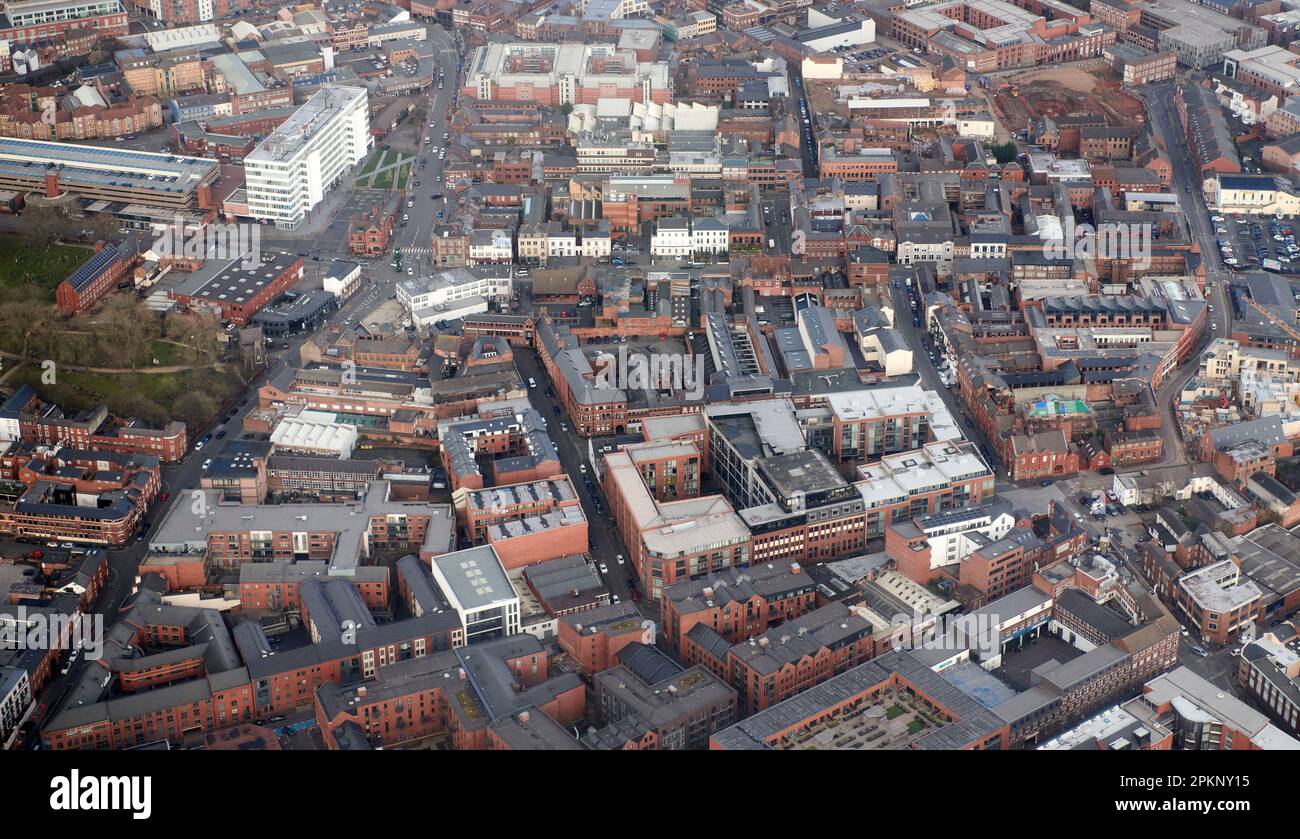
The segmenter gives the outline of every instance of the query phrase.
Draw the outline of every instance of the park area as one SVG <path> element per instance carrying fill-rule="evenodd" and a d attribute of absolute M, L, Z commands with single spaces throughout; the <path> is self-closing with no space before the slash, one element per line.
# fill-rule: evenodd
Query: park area
<path fill-rule="evenodd" d="M 363 164 L 357 175 L 355 184 L 358 189 L 388 190 L 389 189 L 404 190 L 411 173 L 414 156 L 394 150 L 380 148 L 374 150 Z"/>
<path fill-rule="evenodd" d="M 51 303 L 54 298 L 54 288 L 93 256 L 94 252 L 89 248 L 57 244 L 42 246 L 22 237 L 14 236 L 1 236 L 0 241 L 0 286 L 7 290 L 14 290 L 27 286 L 35 286 L 44 290 L 44 295 Z"/>

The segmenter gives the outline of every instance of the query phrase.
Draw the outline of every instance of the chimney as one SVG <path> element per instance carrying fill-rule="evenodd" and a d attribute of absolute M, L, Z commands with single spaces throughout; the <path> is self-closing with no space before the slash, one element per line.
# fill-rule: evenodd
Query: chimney
<path fill-rule="evenodd" d="M 365 697 L 367 694 L 367 687 L 363 685 L 356 688 L 356 695 L 359 697 Z"/>
<path fill-rule="evenodd" d="M 462 668 L 458 668 L 458 676 L 461 681 L 465 681 L 467 679 L 467 675 L 465 670 L 462 666 Z"/>
<path fill-rule="evenodd" d="M 797 574 L 801 573 L 801 565 L 797 562 L 792 562 L 790 566 L 790 572 L 793 574 Z"/>
<path fill-rule="evenodd" d="M 706 586 L 702 591 L 703 597 L 711 599 L 714 594 L 714 590 L 712 586 Z"/>
<path fill-rule="evenodd" d="M 529 723 L 530 717 L 530 713 L 526 710 L 519 713 L 518 718 L 519 723 L 525 725 Z"/>

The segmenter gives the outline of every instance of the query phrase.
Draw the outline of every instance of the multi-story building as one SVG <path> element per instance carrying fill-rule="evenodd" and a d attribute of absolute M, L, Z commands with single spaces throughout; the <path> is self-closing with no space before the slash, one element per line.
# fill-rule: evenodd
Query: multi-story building
<path fill-rule="evenodd" d="M 584 738 L 584 744 L 593 749 L 644 750 L 693 750 L 706 748 L 711 735 L 731 725 L 739 715 L 735 691 L 710 671 L 700 666 L 683 668 L 655 647 L 632 643 L 619 652 L 620 665 L 596 674 L 593 679 L 595 721 L 599 726 Z"/>
<path fill-rule="evenodd" d="M 936 392 L 925 390 L 918 385 L 894 385 L 859 391 L 832 393 L 825 398 L 830 412 L 829 428 L 820 434 L 809 429 L 809 441 L 825 450 L 834 462 L 844 467 L 875 461 L 888 454 L 916 450 L 933 441 L 959 441 L 963 437 L 946 405 Z"/>
<path fill-rule="evenodd" d="M 665 644 L 688 663 L 697 663 L 687 651 L 693 648 L 687 638 L 697 624 L 709 627 L 731 645 L 765 632 L 771 627 L 808 613 L 816 606 L 816 584 L 797 564 L 760 563 L 745 569 L 728 569 L 699 579 L 682 581 L 666 587 L 660 602 L 661 627 Z"/>
<path fill-rule="evenodd" d="M 1240 567 L 1229 558 L 1194 570 L 1178 578 L 1175 593 L 1176 603 L 1200 638 L 1208 643 L 1223 644 L 1232 641 L 1247 627 L 1254 627 L 1263 617 L 1263 592 L 1251 579 L 1243 579 Z"/>
<path fill-rule="evenodd" d="M 0 40 L 18 44 L 29 43 L 57 36 L 74 29 L 90 26 L 104 37 L 123 37 L 129 33 L 128 14 L 119 0 L 36 0 L 32 2 L 17 2 L 6 4 L 3 21 L 0 25 Z"/>
<path fill-rule="evenodd" d="M 184 457 L 188 447 L 186 427 L 182 422 L 172 421 L 163 429 L 148 428 L 135 421 L 122 421 L 110 415 L 104 405 L 69 416 L 57 406 L 39 403 L 31 389 L 25 385 L 5 404 L 18 408 L 22 440 L 50 446 L 68 446 L 88 450 L 127 454 L 144 454 L 153 456 L 164 462 L 175 463 Z"/>
<path fill-rule="evenodd" d="M 427 558 L 449 552 L 454 544 L 454 517 L 449 506 L 390 499 L 391 484 L 387 481 L 373 481 L 360 501 L 344 503 L 258 504 L 224 504 L 221 490 L 203 490 L 203 504 L 174 504 L 148 543 L 152 555 L 205 557 L 211 566 L 233 569 L 247 562 L 305 559 L 330 562 L 331 574 L 345 577 L 369 557 L 381 553 L 416 553 Z"/>
<path fill-rule="evenodd" d="M 61 314 L 69 316 L 87 311 L 115 288 L 135 263 L 135 255 L 124 251 L 111 243 L 98 248 L 94 256 L 55 288 L 56 303 Z"/>
<path fill-rule="evenodd" d="M 553 107 L 564 105 L 595 105 L 599 100 L 626 99 L 634 102 L 662 104 L 672 101 L 672 83 L 667 64 L 640 62 L 633 50 L 610 49 L 607 45 L 518 43 L 491 43 L 477 49 L 466 65 L 469 69 L 461 93 L 466 97 L 492 101 L 532 101 Z"/>
<path fill-rule="evenodd" d="M 577 674 L 567 673 L 551 678 L 548 673 L 549 655 L 537 640 L 527 634 L 480 643 L 473 651 L 454 650 L 407 658 L 376 670 L 367 681 L 342 687 L 340 681 L 324 683 L 314 690 L 313 703 L 323 741 L 328 750 L 366 750 L 412 744 L 441 735 L 457 750 L 577 749 L 582 747 L 565 728 L 583 716 L 586 690 Z"/>
<path fill-rule="evenodd" d="M 1300 749 L 1300 742 L 1269 722 L 1266 716 L 1235 697 L 1225 694 L 1223 689 L 1183 666 L 1146 682 L 1139 700 L 1159 715 L 1164 726 L 1173 731 L 1175 748 L 1186 751 L 1220 751 L 1293 750 Z"/>
<path fill-rule="evenodd" d="M 169 98 L 193 92 L 203 92 L 205 85 L 202 55 L 195 49 L 180 49 L 143 56 L 128 57 L 119 60 L 119 66 L 127 83 L 135 94 Z"/>
<path fill-rule="evenodd" d="M 1236 681 L 1258 704 L 1263 706 L 1281 728 L 1293 736 L 1300 734 L 1300 643 L 1297 642 L 1293 627 L 1283 624 L 1260 638 L 1242 647 Z"/>
<path fill-rule="evenodd" d="M 0 504 L 0 533 L 21 539 L 67 541 L 104 546 L 126 545 L 140 527 L 149 506 L 161 489 L 161 467 L 157 457 L 139 454 L 121 454 L 64 447 L 49 449 L 39 446 L 16 459 L 15 472 L 9 478 L 23 488 Z"/>
<path fill-rule="evenodd" d="M 366 157 L 372 146 L 366 88 L 328 85 L 318 91 L 244 159 L 248 206 L 253 218 L 276 223 L 277 227 L 292 229 L 301 223 L 346 170 Z"/>
<path fill-rule="evenodd" d="M 649 599 L 658 600 L 664 587 L 680 580 L 696 578 L 731 567 L 742 567 L 750 564 L 750 535 L 747 527 L 725 498 L 717 495 L 660 503 L 650 491 L 642 474 L 625 452 L 613 452 L 605 455 L 605 466 L 602 479 L 609 502 L 610 517 L 622 534 L 630 552 L 628 560 L 640 581 L 642 590 Z"/>
<path fill-rule="evenodd" d="M 259 310 L 271 303 L 299 282 L 303 277 L 304 259 L 299 256 L 280 253 L 266 253 L 262 263 L 251 262 L 252 254 L 239 257 L 204 268 L 192 274 L 169 292 L 171 298 L 183 306 L 194 309 L 207 309 L 238 326 L 246 326 Z"/>
<path fill-rule="evenodd" d="M 619 603 L 588 609 L 562 616 L 558 623 L 558 641 L 562 650 L 584 673 L 593 674 L 618 666 L 618 653 L 632 643 L 654 645 L 654 634 L 653 622 L 645 620 L 632 603 Z"/>
<path fill-rule="evenodd" d="M 69 194 L 80 198 L 176 211 L 212 208 L 218 203 L 212 189 L 220 174 L 219 164 L 215 160 L 124 149 L 0 137 L 0 189 L 35 193 L 52 199 Z"/>
<path fill-rule="evenodd" d="M 1138 86 L 1174 78 L 1177 66 L 1177 53 L 1172 51 L 1160 52 L 1151 51 L 1130 43 L 1115 43 L 1105 47 L 1104 54 L 1112 68 L 1120 73 L 1123 83 L 1127 86 Z"/>

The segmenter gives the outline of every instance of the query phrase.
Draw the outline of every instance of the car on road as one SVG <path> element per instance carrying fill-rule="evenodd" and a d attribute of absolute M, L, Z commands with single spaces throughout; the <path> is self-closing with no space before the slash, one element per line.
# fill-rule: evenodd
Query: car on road
<path fill-rule="evenodd" d="M 1045 479 L 1040 482 L 1040 486 L 1045 487 L 1052 486 L 1054 480 L 1050 479 Z"/>
<path fill-rule="evenodd" d="M 203 463 L 202 468 L 203 470 L 207 470 L 211 465 L 213 461 L 210 457 Z"/>
<path fill-rule="evenodd" d="M 609 574 L 609 569 L 605 563 L 601 563 L 599 567 L 601 574 Z"/>
<path fill-rule="evenodd" d="M 622 554 L 618 554 L 616 557 L 617 564 L 621 565 L 625 565 L 625 559 Z"/>
<path fill-rule="evenodd" d="M 1189 645 L 1189 649 L 1195 654 L 1201 657 L 1207 657 L 1209 654 L 1207 650 L 1202 647 L 1198 645 L 1193 644 Z"/>

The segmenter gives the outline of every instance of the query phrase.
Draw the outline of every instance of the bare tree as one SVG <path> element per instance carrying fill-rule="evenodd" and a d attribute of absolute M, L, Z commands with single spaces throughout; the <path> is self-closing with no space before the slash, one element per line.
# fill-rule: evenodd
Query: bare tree
<path fill-rule="evenodd" d="M 111 241 L 120 234 L 120 223 L 115 217 L 107 213 L 98 213 L 89 220 L 88 227 L 96 241 Z"/>
<path fill-rule="evenodd" d="M 206 393 L 190 390 L 180 395 L 173 403 L 171 407 L 171 414 L 173 418 L 183 421 L 190 427 L 201 427 L 210 421 L 217 411 L 217 402 Z"/>
<path fill-rule="evenodd" d="M 26 236 L 43 247 L 48 247 L 58 241 L 68 230 L 70 219 L 62 208 L 37 203 L 25 209 L 21 218 L 21 227 Z"/>

